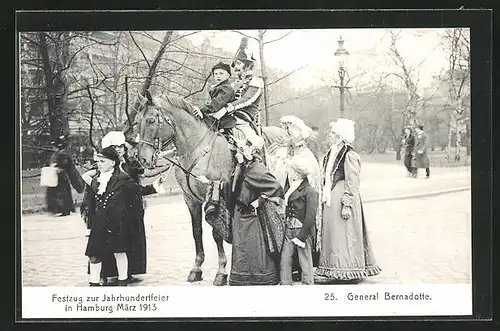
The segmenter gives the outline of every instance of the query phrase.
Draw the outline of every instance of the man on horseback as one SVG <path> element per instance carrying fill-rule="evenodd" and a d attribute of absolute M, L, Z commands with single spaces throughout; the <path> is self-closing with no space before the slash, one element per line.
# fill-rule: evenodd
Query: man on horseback
<path fill-rule="evenodd" d="M 243 38 L 232 65 L 231 65 L 237 77 L 236 81 L 232 84 L 235 92 L 235 100 L 229 103 L 218 111 L 212 114 L 213 118 L 224 121 L 224 117 L 230 116 L 234 118 L 235 122 L 235 126 L 233 132 L 236 141 L 254 141 L 256 136 L 260 135 L 259 124 L 260 126 L 260 102 L 263 90 L 263 79 L 254 76 L 253 71 L 255 60 L 252 54 L 248 49 L 248 38 Z"/>

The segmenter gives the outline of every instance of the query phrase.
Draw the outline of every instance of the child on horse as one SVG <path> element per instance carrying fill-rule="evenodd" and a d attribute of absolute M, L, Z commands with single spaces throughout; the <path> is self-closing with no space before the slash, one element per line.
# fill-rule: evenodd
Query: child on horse
<path fill-rule="evenodd" d="M 233 88 L 229 81 L 231 74 L 231 67 L 227 64 L 219 61 L 212 69 L 212 74 L 214 77 L 215 83 L 209 90 L 210 101 L 205 104 L 201 109 L 195 106 L 193 110 L 194 114 L 201 119 L 206 115 L 211 115 L 217 112 L 224 107 L 230 102 L 235 100 L 235 93 Z"/>

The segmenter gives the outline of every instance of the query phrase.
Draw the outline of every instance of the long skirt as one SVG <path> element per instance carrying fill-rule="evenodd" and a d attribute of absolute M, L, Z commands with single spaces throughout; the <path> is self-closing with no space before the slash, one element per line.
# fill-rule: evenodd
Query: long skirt
<path fill-rule="evenodd" d="M 239 207 L 236 207 L 232 228 L 233 235 L 232 252 L 232 259 L 231 270 L 229 280 L 229 285 L 275 285 L 279 284 L 279 266 L 278 261 L 274 260 L 268 253 L 265 244 L 262 229 L 258 217 L 254 214 L 242 213 Z"/>
<path fill-rule="evenodd" d="M 68 175 L 64 172 L 58 174 L 58 185 L 55 187 L 48 187 L 46 193 L 47 211 L 51 213 L 67 213 L 75 211 L 72 195 L 70 183 Z"/>
<path fill-rule="evenodd" d="M 377 275 L 381 270 L 376 264 L 371 244 L 366 227 L 362 206 L 361 199 L 359 195 L 353 199 L 352 216 L 349 220 L 344 220 L 341 216 L 341 208 L 342 210 L 341 198 L 344 193 L 344 188 L 345 182 L 342 180 L 337 183 L 332 192 L 331 197 L 331 207 L 324 204 L 322 228 L 322 235 L 320 247 L 319 265 L 314 274 L 322 279 L 339 280 L 358 280 L 370 276 Z"/>
<path fill-rule="evenodd" d="M 425 152 L 421 154 L 416 153 L 416 158 L 414 162 L 414 167 L 417 168 L 429 168 L 429 163 L 430 165 L 429 158 L 427 152 Z"/>

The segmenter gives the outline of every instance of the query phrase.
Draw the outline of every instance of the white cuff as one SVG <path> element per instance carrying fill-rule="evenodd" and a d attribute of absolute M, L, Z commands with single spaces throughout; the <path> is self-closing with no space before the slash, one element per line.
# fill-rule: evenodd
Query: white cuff
<path fill-rule="evenodd" d="M 255 209 L 257 209 L 259 205 L 259 201 L 258 199 L 256 200 L 249 204 Z"/>
<path fill-rule="evenodd" d="M 156 192 L 161 194 L 166 192 L 165 191 L 165 190 L 162 184 L 161 186 L 158 182 L 158 180 L 155 180 L 152 185 L 153 185 L 154 188 Z"/>
<path fill-rule="evenodd" d="M 90 175 L 83 174 L 82 177 L 82 178 L 86 184 L 90 186 L 91 185 L 92 177 L 88 176 Z"/>
<path fill-rule="evenodd" d="M 305 248 L 306 244 L 297 238 L 293 238 L 292 241 L 293 243 L 302 248 Z"/>

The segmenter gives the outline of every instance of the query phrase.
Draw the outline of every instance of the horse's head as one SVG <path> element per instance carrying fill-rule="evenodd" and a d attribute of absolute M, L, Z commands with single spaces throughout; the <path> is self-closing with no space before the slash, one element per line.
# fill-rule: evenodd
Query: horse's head
<path fill-rule="evenodd" d="M 161 152 L 164 147 L 172 142 L 175 134 L 174 126 L 172 122 L 161 107 L 157 103 L 153 101 L 149 94 L 147 94 L 147 98 L 140 96 L 141 105 L 136 118 L 137 128 L 138 135 L 136 139 L 137 145 L 138 158 L 144 167 L 151 168 L 155 166 L 158 154 Z"/>

